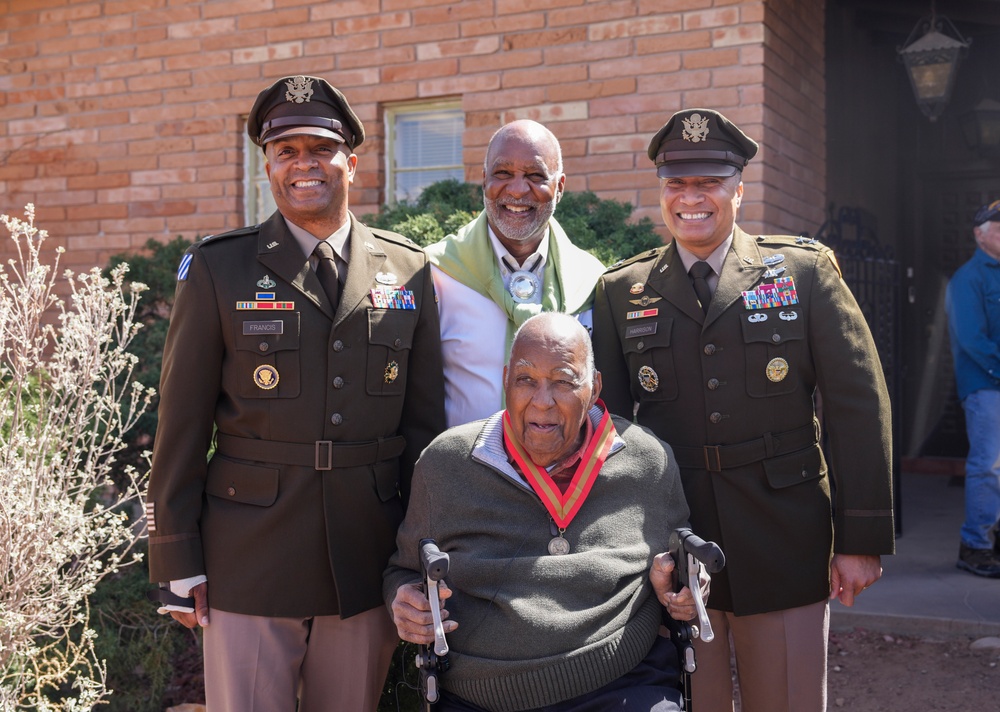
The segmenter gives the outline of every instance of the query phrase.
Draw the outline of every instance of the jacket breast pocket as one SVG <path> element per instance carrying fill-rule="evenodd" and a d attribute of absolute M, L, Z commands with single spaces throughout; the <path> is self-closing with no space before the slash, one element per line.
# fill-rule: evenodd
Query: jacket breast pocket
<path fill-rule="evenodd" d="M 747 392 L 750 397 L 765 397 L 789 394 L 796 390 L 801 376 L 793 371 L 802 364 L 796 362 L 796 355 L 799 359 L 804 358 L 801 346 L 805 337 L 804 311 L 800 304 L 788 307 L 747 311 L 741 318 L 741 323 L 745 355 Z"/>
<path fill-rule="evenodd" d="M 223 500 L 262 507 L 270 506 L 277 500 L 279 481 L 279 473 L 277 468 L 238 462 L 216 454 L 210 462 L 205 489 L 207 494 Z"/>
<path fill-rule="evenodd" d="M 674 318 L 664 318 L 655 321 L 626 324 L 622 330 L 621 339 L 624 355 L 629 368 L 631 389 L 634 400 L 657 401 L 667 401 L 676 399 L 678 395 L 678 386 L 671 345 L 671 335 Z"/>
<path fill-rule="evenodd" d="M 408 361 L 417 322 L 417 312 L 412 310 L 388 309 L 368 309 L 369 331 L 366 378 L 366 391 L 368 395 L 387 396 L 397 396 L 404 394 L 407 379 Z"/>
<path fill-rule="evenodd" d="M 296 312 L 265 312 L 255 311 L 237 311 L 232 314 L 232 328 L 236 352 L 237 376 L 240 396 L 244 398 L 262 399 L 273 398 L 294 398 L 300 395 L 300 314 Z"/>

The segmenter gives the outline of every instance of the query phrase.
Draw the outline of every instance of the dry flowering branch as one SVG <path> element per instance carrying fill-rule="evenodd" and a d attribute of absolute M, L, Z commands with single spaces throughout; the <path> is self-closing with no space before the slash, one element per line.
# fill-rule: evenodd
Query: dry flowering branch
<path fill-rule="evenodd" d="M 63 273 L 69 288 L 68 302 L 55 292 L 60 248 L 51 266 L 43 264 L 39 256 L 47 233 L 34 226 L 34 205 L 25 208 L 25 220 L 0 216 L 16 247 L 17 257 L 0 266 L 0 662 L 0 712 L 31 709 L 45 712 L 90 710 L 107 695 L 104 665 L 95 655 L 87 601 L 99 580 L 138 558 L 130 550 L 139 533 L 128 521 L 139 499 L 142 475 L 130 468 L 116 487 L 109 478 L 116 454 L 124 448 L 122 438 L 148 406 L 153 392 L 130 379 L 137 360 L 126 348 L 141 325 L 134 320 L 142 284 L 124 282 L 128 266 L 122 263 L 106 278 L 97 267 L 82 274 Z"/>

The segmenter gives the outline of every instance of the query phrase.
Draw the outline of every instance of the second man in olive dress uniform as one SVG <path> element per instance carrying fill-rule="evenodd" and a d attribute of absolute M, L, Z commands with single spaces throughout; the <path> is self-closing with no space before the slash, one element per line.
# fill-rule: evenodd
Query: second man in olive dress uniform
<path fill-rule="evenodd" d="M 723 116 L 713 110 L 691 109 L 675 113 L 651 141 L 648 154 L 658 169 L 662 215 L 673 241 L 609 269 L 599 282 L 595 313 L 595 352 L 609 410 L 635 418 L 673 446 L 691 510 L 691 528 L 724 548 L 727 567 L 713 578 L 709 612 L 717 637 L 710 645 L 697 640 L 698 670 L 692 679 L 697 712 L 732 712 L 729 638 L 733 634 L 743 712 L 815 712 L 825 709 L 828 598 L 837 597 L 846 604 L 881 576 L 880 555 L 893 553 L 890 405 L 875 346 L 863 316 L 844 281 L 831 251 L 814 241 L 794 237 L 748 235 L 734 223 L 743 194 L 742 169 L 757 152 L 757 144 Z M 824 457 L 814 399 L 818 388 L 829 439 Z"/>

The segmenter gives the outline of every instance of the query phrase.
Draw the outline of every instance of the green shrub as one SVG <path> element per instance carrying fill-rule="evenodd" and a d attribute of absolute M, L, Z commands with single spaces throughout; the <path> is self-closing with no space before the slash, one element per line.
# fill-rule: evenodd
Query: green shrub
<path fill-rule="evenodd" d="M 554 215 L 574 244 L 592 253 L 607 266 L 645 250 L 663 245 L 651 219 L 645 217 L 635 222 L 629 222 L 633 209 L 629 203 L 600 198 L 592 192 L 564 193 Z M 483 209 L 481 185 L 448 179 L 429 185 L 414 202 L 401 202 L 383 207 L 381 213 L 362 216 L 362 221 L 370 226 L 395 231 L 412 239 L 421 246 L 432 244 L 471 221 Z"/>

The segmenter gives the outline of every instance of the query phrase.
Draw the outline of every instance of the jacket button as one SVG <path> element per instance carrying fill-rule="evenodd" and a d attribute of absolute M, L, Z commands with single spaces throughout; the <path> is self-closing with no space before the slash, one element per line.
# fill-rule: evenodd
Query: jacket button
<path fill-rule="evenodd" d="M 339 389 L 344 386 L 344 378 L 337 376 L 339 377 L 335 377 L 332 384 L 334 388 Z"/>
<path fill-rule="evenodd" d="M 640 341 L 636 344 L 637 350 L 641 351 L 644 347 L 644 342 Z"/>
<path fill-rule="evenodd" d="M 394 343 L 394 347 L 398 348 L 400 347 L 402 343 L 401 339 L 397 338 L 396 338 L 393 343 Z"/>
<path fill-rule="evenodd" d="M 713 344 L 706 344 L 703 350 L 705 354 L 711 356 L 716 352 L 716 346 Z"/>
<path fill-rule="evenodd" d="M 236 491 L 235 487 L 230 486 L 227 490 L 227 494 L 232 497 L 233 496 L 235 496 L 236 492 Z"/>
<path fill-rule="evenodd" d="M 777 333 L 774 333 L 771 338 L 774 343 L 779 343 L 781 340 L 781 335 Z"/>
<path fill-rule="evenodd" d="M 342 415 L 338 413 L 334 413 L 331 417 L 331 423 L 336 426 L 342 424 L 343 419 Z"/>
<path fill-rule="evenodd" d="M 718 412 L 712 412 L 709 417 L 710 421 L 714 424 L 718 424 L 723 418 L 722 414 Z"/>
<path fill-rule="evenodd" d="M 334 341 L 332 347 L 335 352 L 340 352 L 343 350 L 344 346 L 343 342 L 339 339 Z"/>
<path fill-rule="evenodd" d="M 266 352 L 269 348 L 269 344 L 266 342 L 260 342 L 259 347 L 258 347 L 261 352 Z"/>
<path fill-rule="evenodd" d="M 719 380 L 716 378 L 712 378 L 707 381 L 707 386 L 709 390 L 716 390 L 720 384 Z"/>

